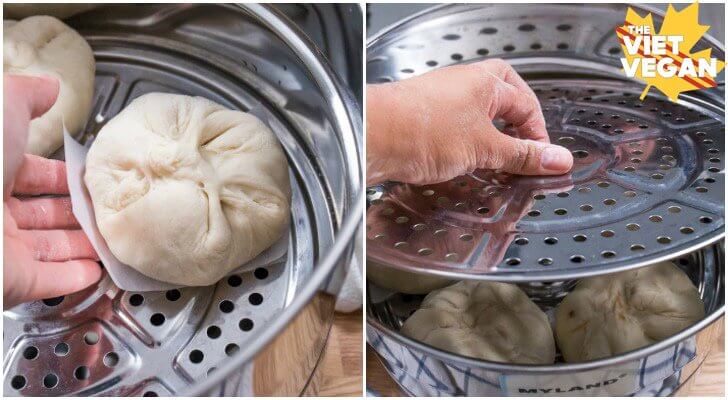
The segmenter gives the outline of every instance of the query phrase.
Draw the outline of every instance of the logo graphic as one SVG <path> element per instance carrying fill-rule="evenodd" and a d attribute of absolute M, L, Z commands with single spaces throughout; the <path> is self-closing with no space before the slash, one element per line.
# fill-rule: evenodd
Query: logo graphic
<path fill-rule="evenodd" d="M 621 59 L 624 72 L 627 76 L 644 81 L 647 85 L 640 98 L 643 100 L 652 85 L 673 101 L 677 101 L 679 93 L 716 87 L 715 78 L 724 67 L 724 62 L 711 57 L 711 47 L 691 53 L 693 48 L 710 27 L 699 24 L 698 13 L 699 6 L 696 2 L 679 11 L 669 5 L 663 22 L 658 33 L 649 12 L 646 17 L 641 17 L 630 7 L 628 9 L 624 25 L 615 29 L 624 55 Z"/>

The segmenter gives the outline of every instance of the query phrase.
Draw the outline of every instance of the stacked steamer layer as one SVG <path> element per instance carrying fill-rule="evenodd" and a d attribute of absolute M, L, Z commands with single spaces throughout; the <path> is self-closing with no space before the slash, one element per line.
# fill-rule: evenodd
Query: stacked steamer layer
<path fill-rule="evenodd" d="M 489 395 L 522 394 L 541 389 L 558 393 L 573 391 L 597 395 L 656 394 L 674 392 L 688 379 L 701 363 L 714 339 L 714 329 L 698 330 L 722 314 L 702 301 L 723 304 L 709 293 L 722 287 L 722 265 L 716 267 L 714 257 L 722 257 L 721 246 L 676 259 L 621 272 L 563 282 L 526 282 L 518 284 L 478 280 L 451 281 L 440 277 L 403 271 L 371 262 L 367 266 L 369 312 L 368 341 L 375 348 L 388 371 L 406 393 L 412 395 Z M 675 373 L 684 375 L 680 381 L 670 377 Z M 698 282 L 700 290 L 688 275 Z"/>
<path fill-rule="evenodd" d="M 437 348 L 470 357 L 491 361 L 518 364 L 554 364 L 558 345 L 562 358 L 557 362 L 574 363 L 610 357 L 648 346 L 684 330 L 705 316 L 705 307 L 697 288 L 683 271 L 670 261 L 633 270 L 596 277 L 580 279 L 573 290 L 566 295 L 555 308 L 554 330 L 546 313 L 516 284 L 472 280 L 453 283 L 445 279 L 396 270 L 369 262 L 367 278 L 373 285 L 407 294 L 426 294 L 416 310 L 404 320 L 400 331 L 405 335 Z M 546 302 L 539 302 L 546 311 L 552 309 Z"/>

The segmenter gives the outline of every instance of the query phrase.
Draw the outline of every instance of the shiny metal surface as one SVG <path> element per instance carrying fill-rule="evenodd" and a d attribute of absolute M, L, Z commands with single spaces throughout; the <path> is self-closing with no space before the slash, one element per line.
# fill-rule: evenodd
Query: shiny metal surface
<path fill-rule="evenodd" d="M 369 41 L 367 48 L 367 82 L 395 81 L 439 67 L 491 57 L 506 57 L 538 93 L 552 141 L 568 147 L 575 155 L 575 168 L 567 175 L 555 177 L 518 177 L 481 170 L 437 185 L 418 186 L 389 183 L 368 189 L 367 230 L 367 259 L 396 268 L 458 279 L 476 279 L 521 282 L 536 281 L 560 281 L 639 267 L 694 251 L 724 236 L 724 165 L 725 119 L 723 98 L 718 89 L 689 93 L 674 105 L 653 89 L 643 102 L 638 99 L 645 85 L 625 80 L 619 69 L 618 53 L 612 50 L 614 21 L 624 17 L 625 5 L 468 5 L 437 6 L 394 26 Z M 697 46 L 712 47 L 718 55 L 724 51 L 707 36 Z"/>
<path fill-rule="evenodd" d="M 602 80 L 552 79 L 528 81 L 541 101 L 552 142 L 566 146 L 575 156 L 575 166 L 569 174 L 552 177 L 513 176 L 489 171 L 478 171 L 444 183 L 421 186 L 390 183 L 369 189 L 369 206 L 367 210 L 367 256 L 369 260 L 403 269 L 436 274 L 459 279 L 486 279 L 504 281 L 564 280 L 638 267 L 687 253 L 720 239 L 724 233 L 724 118 L 720 109 L 686 101 L 677 106 L 654 95 L 639 101 L 640 88 L 628 83 Z"/>
<path fill-rule="evenodd" d="M 619 59 L 620 51 L 614 38 L 614 28 L 624 23 L 627 7 L 631 7 L 641 15 L 651 12 L 656 26 L 661 25 L 664 12 L 650 5 L 620 4 L 525 4 L 449 4 L 433 6 L 398 22 L 376 33 L 367 41 L 367 83 L 395 81 L 439 67 L 491 57 L 510 59 L 517 58 L 541 58 L 536 68 L 542 72 L 568 72 L 573 75 L 584 72 L 601 75 L 624 79 Z M 711 30 L 696 43 L 695 49 L 712 48 L 714 58 L 725 59 L 724 45 L 710 35 Z M 702 94 L 721 99 L 724 91 L 725 71 L 717 77 L 719 94 L 702 92 Z"/>
<path fill-rule="evenodd" d="M 290 244 L 286 261 L 221 281 L 216 286 L 164 292 L 129 293 L 118 290 L 107 277 L 94 287 L 64 298 L 22 305 L 4 313 L 4 394 L 9 395 L 151 395 L 207 394 L 247 395 L 275 392 L 292 396 L 303 391 L 325 342 L 333 313 L 333 297 L 319 292 L 337 293 L 341 273 L 351 254 L 351 240 L 359 227 L 363 197 L 361 186 L 361 118 L 358 106 L 322 57 L 296 27 L 272 7 L 255 5 L 187 5 L 107 6 L 75 17 L 68 22 L 90 42 L 98 64 L 93 114 L 80 140 L 89 144 L 104 122 L 120 111 L 129 101 L 152 90 L 204 96 L 231 108 L 245 110 L 256 109 L 282 127 L 280 137 L 294 178 Z M 276 380 L 264 379 L 273 364 L 288 371 Z M 297 352 L 279 350 L 293 334 L 297 339 Z"/>
<path fill-rule="evenodd" d="M 677 382 L 666 379 L 665 385 L 672 391 L 691 376 L 703 361 L 714 341 L 715 328 L 712 324 L 724 314 L 725 302 L 725 271 L 723 241 L 674 261 L 690 278 L 698 288 L 706 308 L 706 316 L 691 327 L 665 340 L 646 347 L 613 357 L 581 363 L 564 363 L 557 351 L 557 362 L 552 365 L 518 365 L 493 362 L 466 357 L 440 350 L 402 335 L 398 331 L 404 321 L 416 309 L 424 296 L 394 294 L 384 301 L 375 304 L 367 303 L 367 336 L 370 343 L 387 343 L 386 351 L 377 351 L 385 366 L 396 381 L 401 382 L 403 376 L 414 377 L 415 371 L 406 362 L 398 363 L 392 358 L 400 351 L 411 352 L 413 359 L 429 358 L 433 363 L 453 372 L 454 376 L 447 389 L 441 388 L 443 394 L 456 395 L 475 395 L 488 396 L 505 394 L 505 388 L 496 384 L 513 376 L 523 377 L 552 376 L 556 380 L 574 375 L 609 377 L 638 375 L 646 360 L 674 346 L 689 346 L 694 349 L 694 355 L 683 365 L 678 365 L 670 375 L 676 374 Z M 465 387 L 455 371 L 466 371 L 471 375 L 485 377 L 496 385 L 475 392 Z M 408 383 L 402 386 L 406 393 L 421 395 L 432 394 L 435 388 L 428 386 L 428 379 L 423 373 L 421 378 L 403 380 Z M 550 296 L 542 297 L 531 294 L 531 298 L 549 315 L 558 302 Z M 605 388 L 601 395 L 629 395 L 633 393 L 619 392 Z M 656 382 L 642 382 L 644 388 Z M 373 288 L 368 282 L 368 291 Z"/>
<path fill-rule="evenodd" d="M 362 51 L 362 36 L 363 32 L 362 9 L 361 5 L 357 3 L 278 3 L 275 7 L 303 31 L 306 35 L 326 57 L 337 74 L 351 90 L 356 98 L 358 103 L 362 103 L 363 78 Z"/>

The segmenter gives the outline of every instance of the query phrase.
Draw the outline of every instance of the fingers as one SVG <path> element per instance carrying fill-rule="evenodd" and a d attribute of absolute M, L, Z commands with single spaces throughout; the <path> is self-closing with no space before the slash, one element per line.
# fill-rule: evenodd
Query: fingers
<path fill-rule="evenodd" d="M 6 87 L 4 91 L 6 95 L 5 99 L 24 97 L 30 114 L 31 119 L 36 118 L 46 113 L 54 104 L 58 96 L 60 88 L 60 83 L 56 78 L 48 76 L 28 76 L 7 74 L 5 77 L 5 83 Z"/>
<path fill-rule="evenodd" d="M 62 261 L 78 259 L 86 259 L 97 260 L 98 256 L 92 246 L 85 234 L 82 230 L 20 230 L 21 238 L 25 244 L 31 251 L 35 259 L 41 261 Z"/>
<path fill-rule="evenodd" d="M 531 88 L 526 82 L 509 63 L 502 59 L 491 59 L 481 62 L 482 66 L 502 80 L 516 87 L 538 102 L 538 98 Z"/>
<path fill-rule="evenodd" d="M 536 141 L 519 139 L 500 134 L 494 147 L 498 153 L 495 157 L 491 156 L 479 167 L 502 170 L 509 173 L 524 175 L 556 175 L 568 172 L 573 167 L 573 156 L 567 149 L 559 146 Z"/>
<path fill-rule="evenodd" d="M 73 214 L 70 197 L 46 198 L 35 198 L 19 199 L 12 197 L 7 200 L 8 208 L 19 229 L 39 229 L 43 230 L 52 229 L 79 229 L 80 225 Z"/>
<path fill-rule="evenodd" d="M 67 184 L 65 163 L 62 161 L 49 159 L 29 154 L 25 154 L 24 161 L 15 179 L 13 190 L 14 194 L 34 195 L 51 194 L 69 194 L 69 190 Z"/>
<path fill-rule="evenodd" d="M 525 139 L 529 139 L 549 143 L 548 134 L 546 130 L 545 121 L 538 101 L 530 90 L 525 91 L 518 87 L 501 80 L 496 80 L 493 89 L 492 108 L 492 118 L 502 118 L 508 123 L 512 124 L 518 132 L 520 138 Z"/>
<path fill-rule="evenodd" d="M 27 298 L 21 301 L 28 301 L 56 297 L 77 292 L 90 286 L 95 283 L 101 278 L 102 272 L 98 263 L 91 260 L 72 260 L 63 262 L 47 262 L 37 261 L 32 265 L 28 267 L 28 273 L 31 274 L 30 281 L 30 287 L 27 293 Z"/>

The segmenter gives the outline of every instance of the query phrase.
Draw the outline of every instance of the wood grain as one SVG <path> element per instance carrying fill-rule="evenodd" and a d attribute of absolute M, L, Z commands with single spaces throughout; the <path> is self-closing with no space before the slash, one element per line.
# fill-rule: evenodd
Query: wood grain
<path fill-rule="evenodd" d="M 723 317 L 720 322 L 720 331 L 710 353 L 701 367 L 687 385 L 678 391 L 677 396 L 716 396 L 725 397 L 725 321 Z M 402 392 L 384 369 L 372 347 L 367 346 L 366 353 L 366 381 L 368 387 L 375 390 L 379 395 L 388 397 L 393 396 L 403 396 Z"/>
<path fill-rule="evenodd" d="M 676 396 L 716 396 L 725 397 L 725 316 L 719 322 L 720 330 L 716 340 L 708 356 L 701 367 L 687 384 L 677 392 Z"/>
<path fill-rule="evenodd" d="M 323 358 L 314 374 L 310 383 L 303 395 L 308 396 L 314 396 L 329 397 L 334 396 L 361 397 L 363 393 L 363 356 L 362 352 L 363 336 L 363 316 L 362 311 L 349 314 L 336 313 Z"/>
<path fill-rule="evenodd" d="M 376 353 L 371 346 L 367 345 L 366 350 L 366 384 L 368 388 L 373 390 L 379 395 L 385 397 L 394 397 L 405 396 L 399 388 L 395 382 L 389 375 L 382 365 Z"/>

